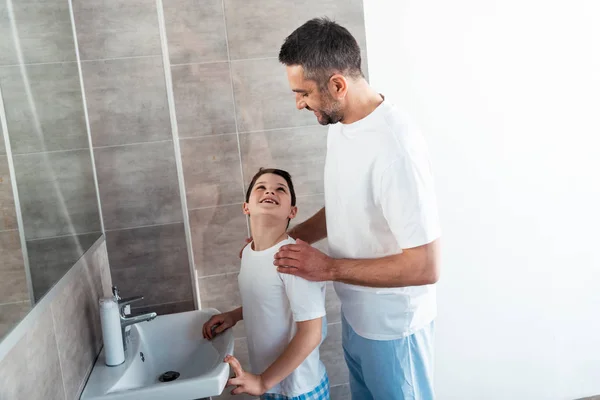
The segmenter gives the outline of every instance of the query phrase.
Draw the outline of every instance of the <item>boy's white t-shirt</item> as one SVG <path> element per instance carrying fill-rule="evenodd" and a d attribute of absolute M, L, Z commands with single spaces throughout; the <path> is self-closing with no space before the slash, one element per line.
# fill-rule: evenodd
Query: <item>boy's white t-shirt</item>
<path fill-rule="evenodd" d="M 261 374 L 282 354 L 296 333 L 296 322 L 304 321 L 325 317 L 325 283 L 311 282 L 299 277 L 279 273 L 273 263 L 275 254 L 282 245 L 295 243 L 294 239 L 289 237 L 264 251 L 253 251 L 250 245 L 246 246 L 242 254 L 241 268 L 238 278 L 239 287 L 241 296 L 251 369 L 253 374 Z M 268 393 L 277 393 L 292 397 L 312 391 L 319 384 L 325 373 L 325 368 L 320 359 L 318 346 L 302 363 L 299 367 L 280 383 L 268 391 Z"/>
<path fill-rule="evenodd" d="M 336 124 L 329 127 L 325 171 L 325 202 L 329 249 L 331 257 L 358 259 L 377 258 L 400 253 L 404 250 L 429 243 L 441 236 L 438 214 L 428 151 L 424 138 L 402 113 L 386 100 L 369 115 L 353 124 Z M 342 312 L 348 323 L 360 335 L 371 340 L 391 340 L 408 336 L 430 323 L 436 317 L 436 298 L 434 285 L 397 288 L 371 288 L 335 282 L 334 286 L 342 304 Z"/>

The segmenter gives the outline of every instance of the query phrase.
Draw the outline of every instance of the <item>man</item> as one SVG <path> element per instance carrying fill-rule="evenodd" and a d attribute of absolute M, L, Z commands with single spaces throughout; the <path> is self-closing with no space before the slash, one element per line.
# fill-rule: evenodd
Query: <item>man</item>
<path fill-rule="evenodd" d="M 350 385 L 353 400 L 433 399 L 433 347 L 434 319 L 436 315 L 435 284 L 438 279 L 438 240 L 440 233 L 434 189 L 427 148 L 423 138 L 402 113 L 369 86 L 362 73 L 360 50 L 356 41 L 345 28 L 327 19 L 313 19 L 300 27 L 287 38 L 280 51 L 279 60 L 286 65 L 288 78 L 298 109 L 312 111 L 321 125 L 329 125 L 325 178 L 325 207 L 309 219 L 291 230 L 290 235 L 298 240 L 297 244 L 282 246 L 274 261 L 280 272 L 296 275 L 312 281 L 333 281 L 342 305 L 343 347 L 350 374 Z M 309 245 L 326 237 L 329 243 L 329 257 Z"/>

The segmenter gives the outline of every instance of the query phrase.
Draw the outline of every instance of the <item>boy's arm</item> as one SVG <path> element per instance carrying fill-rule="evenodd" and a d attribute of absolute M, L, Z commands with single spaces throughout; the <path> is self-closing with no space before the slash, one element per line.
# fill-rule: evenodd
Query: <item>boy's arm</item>
<path fill-rule="evenodd" d="M 316 213 L 309 219 L 292 228 L 288 233 L 293 239 L 300 239 L 310 244 L 312 244 L 327 237 L 326 217 L 325 208 L 324 207 Z"/>
<path fill-rule="evenodd" d="M 289 375 L 318 347 L 321 342 L 322 332 L 322 318 L 319 318 L 307 321 L 297 322 L 297 331 L 294 337 L 290 342 L 284 352 L 275 361 L 270 367 L 265 370 L 261 376 L 267 390 L 279 383 Z"/>
<path fill-rule="evenodd" d="M 228 381 L 228 387 L 230 384 L 238 387 L 232 391 L 232 394 L 239 394 L 246 393 L 252 395 L 261 395 L 284 379 L 289 375 L 309 356 L 312 351 L 318 347 L 321 341 L 322 331 L 322 318 L 318 318 L 306 321 L 297 322 L 297 332 L 284 351 L 261 375 L 254 375 L 243 370 L 238 360 L 229 355 L 224 361 L 229 363 L 234 371 L 236 376 Z"/>
<path fill-rule="evenodd" d="M 231 311 L 230 312 L 234 318 L 235 323 L 239 322 L 239 321 L 243 320 L 243 307 L 240 307 Z"/>
<path fill-rule="evenodd" d="M 243 319 L 243 307 L 238 308 L 228 312 L 212 316 L 203 326 L 203 337 L 210 340 L 215 336 L 236 325 L 239 321 Z"/>

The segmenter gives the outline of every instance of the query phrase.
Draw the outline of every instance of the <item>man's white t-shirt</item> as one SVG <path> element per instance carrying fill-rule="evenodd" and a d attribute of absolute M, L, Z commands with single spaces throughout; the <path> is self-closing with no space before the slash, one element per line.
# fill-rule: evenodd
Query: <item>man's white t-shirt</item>
<path fill-rule="evenodd" d="M 279 273 L 273 263 L 275 254 L 281 246 L 295 243 L 294 239 L 289 237 L 265 251 L 253 251 L 251 245 L 246 246 L 242 254 L 241 269 L 238 278 L 252 374 L 261 374 L 282 354 L 296 333 L 296 322 L 305 321 L 325 317 L 325 283 L 311 282 L 299 277 Z M 325 373 L 325 368 L 320 359 L 318 346 L 302 363 L 299 367 L 280 383 L 268 391 L 268 393 L 277 393 L 292 397 L 312 391 L 319 384 Z"/>
<path fill-rule="evenodd" d="M 377 258 L 400 253 L 404 250 L 429 243 L 441 236 L 430 161 L 425 140 L 403 114 L 386 100 L 369 115 L 353 124 L 336 124 L 329 127 L 325 171 L 325 199 L 328 240 L 331 257 L 358 259 Z M 342 304 L 342 312 L 348 323 L 360 335 L 371 340 L 391 340 L 408 336 L 429 324 L 436 316 L 435 285 L 395 288 L 371 288 L 335 282 L 334 286 Z"/>

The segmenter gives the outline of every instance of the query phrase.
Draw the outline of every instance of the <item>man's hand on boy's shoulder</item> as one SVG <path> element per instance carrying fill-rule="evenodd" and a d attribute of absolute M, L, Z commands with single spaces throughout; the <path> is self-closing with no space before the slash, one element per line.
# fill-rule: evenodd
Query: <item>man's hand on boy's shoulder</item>
<path fill-rule="evenodd" d="M 310 281 L 327 281 L 334 280 L 334 259 L 328 256 L 304 241 L 297 239 L 296 244 L 288 244 L 280 247 L 279 251 L 274 255 L 274 265 L 278 267 L 278 272 L 298 276 Z"/>

